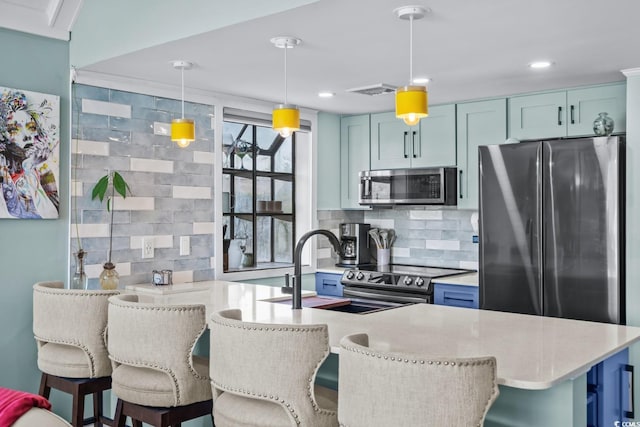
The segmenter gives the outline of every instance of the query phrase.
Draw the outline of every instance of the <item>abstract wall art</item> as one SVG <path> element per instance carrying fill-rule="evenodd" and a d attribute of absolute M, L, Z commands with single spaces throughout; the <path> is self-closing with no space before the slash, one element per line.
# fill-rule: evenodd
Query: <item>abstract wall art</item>
<path fill-rule="evenodd" d="M 58 218 L 59 210 L 59 186 L 60 100 L 59 96 L 45 94 L 23 90 L 0 87 L 0 218 L 21 219 L 45 219 Z"/>

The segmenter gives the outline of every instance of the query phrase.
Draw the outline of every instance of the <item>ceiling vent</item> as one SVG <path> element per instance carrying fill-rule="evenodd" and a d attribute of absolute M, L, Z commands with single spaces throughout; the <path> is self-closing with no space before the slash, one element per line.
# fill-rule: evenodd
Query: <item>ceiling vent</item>
<path fill-rule="evenodd" d="M 357 93 L 371 96 L 390 93 L 394 93 L 397 87 L 386 84 L 379 83 L 379 84 L 372 85 L 363 87 L 349 89 L 345 92 Z"/>

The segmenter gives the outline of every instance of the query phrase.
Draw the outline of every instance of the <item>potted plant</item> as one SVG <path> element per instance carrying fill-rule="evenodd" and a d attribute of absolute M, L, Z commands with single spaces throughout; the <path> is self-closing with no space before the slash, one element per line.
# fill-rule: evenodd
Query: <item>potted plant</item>
<path fill-rule="evenodd" d="M 93 188 L 92 193 L 92 200 L 97 198 L 102 202 L 107 198 L 107 211 L 110 212 L 109 243 L 108 257 L 107 261 L 103 266 L 103 270 L 99 278 L 101 289 L 117 289 L 119 281 L 119 275 L 115 269 L 115 265 L 111 262 L 112 242 L 114 199 L 116 192 L 124 199 L 127 195 L 127 193 L 131 194 L 129 186 L 120 173 L 116 171 L 109 171 L 107 174 L 99 179 Z"/>

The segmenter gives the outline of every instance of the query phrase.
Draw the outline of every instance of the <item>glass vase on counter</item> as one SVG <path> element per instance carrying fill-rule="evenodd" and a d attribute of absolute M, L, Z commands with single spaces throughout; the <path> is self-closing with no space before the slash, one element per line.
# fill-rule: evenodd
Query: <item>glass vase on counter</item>
<path fill-rule="evenodd" d="M 118 288 L 119 280 L 119 273 L 115 270 L 115 266 L 112 262 L 108 262 L 103 265 L 103 270 L 100 275 L 99 278 L 101 289 L 106 290 L 113 290 Z"/>
<path fill-rule="evenodd" d="M 593 126 L 594 133 L 598 136 L 607 136 L 612 134 L 614 127 L 614 120 L 605 112 L 601 112 L 598 116 L 594 121 Z"/>
<path fill-rule="evenodd" d="M 77 289 L 86 290 L 88 286 L 88 280 L 86 274 L 84 270 L 84 257 L 86 253 L 82 248 L 76 253 L 74 254 L 76 258 L 76 268 L 71 280 L 70 289 Z"/>

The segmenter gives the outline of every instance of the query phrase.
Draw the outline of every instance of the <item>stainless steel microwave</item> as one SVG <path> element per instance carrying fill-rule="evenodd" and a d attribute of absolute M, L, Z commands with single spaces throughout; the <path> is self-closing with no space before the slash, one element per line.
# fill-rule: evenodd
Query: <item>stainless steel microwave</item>
<path fill-rule="evenodd" d="M 457 205 L 456 191 L 457 187 L 457 171 L 455 167 L 439 167 L 437 168 L 421 168 L 378 170 L 363 171 L 359 173 L 360 184 L 359 189 L 359 205 Z"/>

